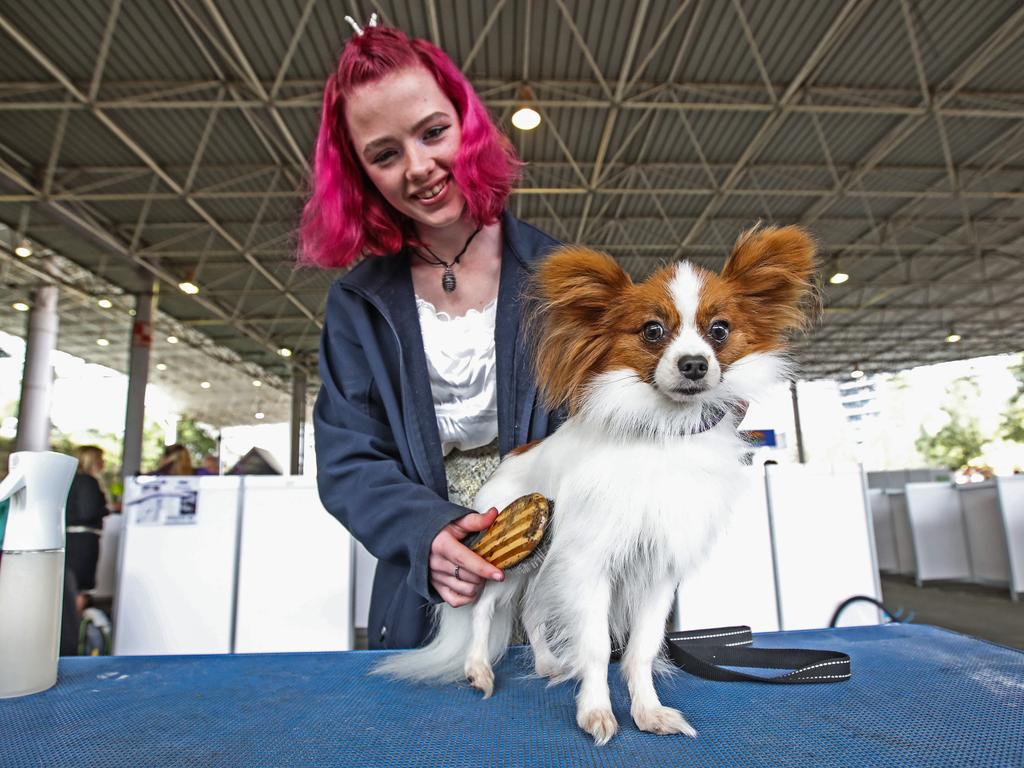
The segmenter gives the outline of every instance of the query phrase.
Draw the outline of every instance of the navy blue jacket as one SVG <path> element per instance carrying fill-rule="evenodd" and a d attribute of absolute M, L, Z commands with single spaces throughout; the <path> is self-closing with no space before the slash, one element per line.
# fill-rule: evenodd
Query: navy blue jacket
<path fill-rule="evenodd" d="M 313 411 L 319 491 L 324 506 L 378 559 L 369 612 L 368 640 L 370 648 L 403 648 L 421 645 L 430 630 L 428 606 L 441 600 L 429 583 L 428 557 L 432 541 L 445 525 L 469 511 L 447 500 L 447 482 L 407 253 L 366 259 L 330 287 L 320 351 L 321 388 Z M 536 263 L 558 244 L 551 237 L 505 213 L 501 221 L 504 241 L 495 327 L 499 453 L 503 455 L 518 445 L 548 436 L 560 420 L 539 403 L 528 348 L 520 328 L 521 292 Z"/>

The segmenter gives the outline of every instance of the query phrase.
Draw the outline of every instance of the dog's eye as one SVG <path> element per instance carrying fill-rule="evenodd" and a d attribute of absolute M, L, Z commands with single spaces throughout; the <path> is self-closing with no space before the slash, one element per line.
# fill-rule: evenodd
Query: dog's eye
<path fill-rule="evenodd" d="M 711 324 L 708 333 L 712 340 L 718 343 L 722 343 L 728 338 L 730 331 L 730 327 L 728 322 L 724 320 L 717 320 Z"/>
<path fill-rule="evenodd" d="M 642 329 L 641 334 L 643 338 L 646 342 L 653 343 L 660 341 L 666 334 L 666 330 L 662 324 L 656 321 L 652 321 L 645 324 Z"/>

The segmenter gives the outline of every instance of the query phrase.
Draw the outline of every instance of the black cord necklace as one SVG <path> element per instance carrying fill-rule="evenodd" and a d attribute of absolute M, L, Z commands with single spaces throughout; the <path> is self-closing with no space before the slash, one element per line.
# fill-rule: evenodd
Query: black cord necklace
<path fill-rule="evenodd" d="M 477 234 L 481 231 L 482 227 L 478 227 L 469 237 L 460 251 L 450 263 L 442 259 L 427 246 L 424 243 L 423 248 L 435 259 L 432 261 L 422 254 L 417 248 L 414 253 L 427 263 L 436 266 L 444 267 L 441 284 L 445 293 L 452 293 L 456 288 L 456 278 L 453 271 L 453 267 L 461 262 L 460 260 Z"/>

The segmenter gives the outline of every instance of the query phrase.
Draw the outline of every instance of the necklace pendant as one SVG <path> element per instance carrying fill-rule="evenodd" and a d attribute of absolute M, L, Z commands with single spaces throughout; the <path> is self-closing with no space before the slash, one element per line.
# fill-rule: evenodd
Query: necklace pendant
<path fill-rule="evenodd" d="M 456 278 L 450 265 L 446 265 L 444 273 L 441 280 L 442 287 L 445 293 L 452 293 L 456 288 Z"/>

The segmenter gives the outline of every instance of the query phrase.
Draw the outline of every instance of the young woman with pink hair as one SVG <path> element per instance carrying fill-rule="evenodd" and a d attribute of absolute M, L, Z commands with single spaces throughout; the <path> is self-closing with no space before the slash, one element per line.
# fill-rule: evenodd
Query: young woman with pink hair
<path fill-rule="evenodd" d="M 378 560 L 370 606 L 368 638 L 371 649 L 419 646 L 429 634 L 429 605 L 443 600 L 456 607 L 475 600 L 485 579 L 502 579 L 503 574 L 460 543 L 464 537 L 491 524 L 497 511 L 477 514 L 468 509 L 478 488 L 507 451 L 553 432 L 560 416 L 548 413 L 538 401 L 529 351 L 521 335 L 521 291 L 535 266 L 557 243 L 504 209 L 520 166 L 510 143 L 495 126 L 471 85 L 445 53 L 427 41 L 407 38 L 401 31 L 371 25 L 351 37 L 325 86 L 321 124 L 316 146 L 312 193 L 304 211 L 300 234 L 300 261 L 325 268 L 355 266 L 330 287 L 320 354 L 321 387 L 314 413 L 319 492 L 324 504 Z"/>

